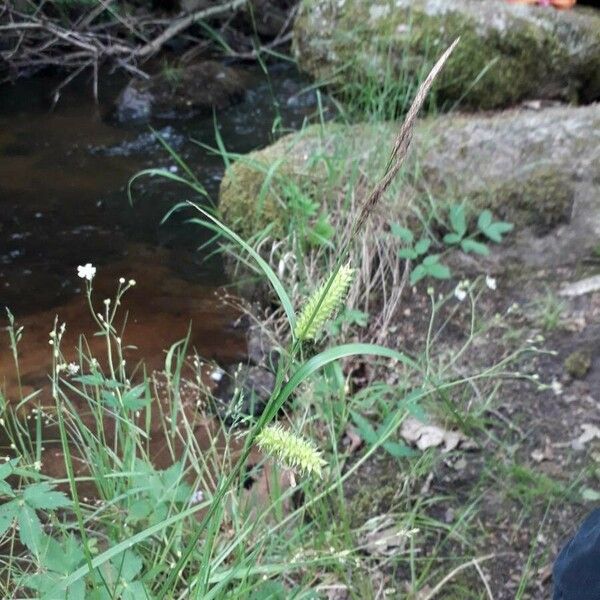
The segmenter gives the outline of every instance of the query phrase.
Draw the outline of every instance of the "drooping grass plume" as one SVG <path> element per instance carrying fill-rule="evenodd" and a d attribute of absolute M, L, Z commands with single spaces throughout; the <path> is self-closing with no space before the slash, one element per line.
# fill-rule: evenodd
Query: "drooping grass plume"
<path fill-rule="evenodd" d="M 344 265 L 313 293 L 301 313 L 296 323 L 295 334 L 299 340 L 307 340 L 314 339 L 327 321 L 340 306 L 345 299 L 354 275 L 354 270 L 348 265 Z"/>
<path fill-rule="evenodd" d="M 282 466 L 300 471 L 309 475 L 322 476 L 322 467 L 327 464 L 312 442 L 299 436 L 277 424 L 265 427 L 258 435 L 256 439 L 258 446 L 267 454 L 275 458 Z"/>
<path fill-rule="evenodd" d="M 364 203 L 354 228 L 354 232 L 359 231 L 378 202 L 395 178 L 406 158 L 412 140 L 414 128 L 418 114 L 434 82 L 451 54 L 461 38 L 457 38 L 439 59 L 419 88 L 411 106 L 405 118 L 395 142 L 385 174 L 375 187 Z"/>

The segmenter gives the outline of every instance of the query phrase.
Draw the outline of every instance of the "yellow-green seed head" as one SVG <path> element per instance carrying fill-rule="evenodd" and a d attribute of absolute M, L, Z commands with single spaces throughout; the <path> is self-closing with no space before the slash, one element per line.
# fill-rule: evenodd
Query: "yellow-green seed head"
<path fill-rule="evenodd" d="M 264 428 L 258 435 L 256 439 L 258 446 L 267 454 L 274 458 L 285 467 L 298 470 L 310 475 L 314 474 L 321 478 L 322 468 L 326 463 L 312 442 L 301 437 L 285 429 L 279 425 L 272 425 Z"/>
<path fill-rule="evenodd" d="M 295 332 L 296 337 L 301 340 L 307 340 L 314 339 L 327 321 L 344 301 L 354 275 L 354 270 L 348 265 L 343 265 L 336 274 L 331 277 L 314 292 L 303 309 L 296 323 Z"/>

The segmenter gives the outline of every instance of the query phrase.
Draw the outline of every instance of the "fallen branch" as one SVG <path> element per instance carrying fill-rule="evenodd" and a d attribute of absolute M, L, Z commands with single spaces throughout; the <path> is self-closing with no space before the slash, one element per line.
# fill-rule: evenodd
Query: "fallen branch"
<path fill-rule="evenodd" d="M 146 58 L 154 54 L 168 41 L 195 23 L 210 18 L 223 14 L 227 12 L 234 11 L 248 3 L 248 0 L 232 0 L 226 4 L 197 11 L 176 21 L 161 34 L 149 43 L 134 51 L 134 56 L 142 58 Z"/>

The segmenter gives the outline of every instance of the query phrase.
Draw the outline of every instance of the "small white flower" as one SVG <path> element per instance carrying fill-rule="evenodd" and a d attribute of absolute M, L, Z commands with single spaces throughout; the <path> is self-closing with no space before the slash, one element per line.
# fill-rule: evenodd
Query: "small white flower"
<path fill-rule="evenodd" d="M 456 287 L 454 291 L 454 295 L 458 301 L 462 302 L 466 297 L 467 296 L 467 292 L 462 282 L 456 286 Z"/>
<path fill-rule="evenodd" d="M 90 263 L 86 263 L 85 265 L 77 267 L 78 276 L 83 279 L 90 281 L 93 279 L 96 273 L 96 268 Z"/>
<path fill-rule="evenodd" d="M 40 461 L 35 461 L 33 465 L 34 470 L 39 471 L 41 470 L 42 466 L 42 462 Z"/>
<path fill-rule="evenodd" d="M 119 279 L 119 283 L 122 284 L 124 284 L 126 280 L 125 279 L 124 277 L 120 277 Z"/>
<path fill-rule="evenodd" d="M 220 369 L 215 369 L 217 370 L 212 371 L 210 375 L 210 377 L 213 381 L 218 383 L 222 380 L 223 376 L 223 371 Z"/>
<path fill-rule="evenodd" d="M 203 501 L 204 499 L 203 491 L 202 490 L 198 490 L 193 493 L 193 494 L 190 500 L 190 504 L 197 504 Z"/>
<path fill-rule="evenodd" d="M 128 282 L 130 286 L 134 286 L 136 285 L 136 281 L 134 279 L 130 279 L 129 282 Z"/>
<path fill-rule="evenodd" d="M 103 301 L 106 306 L 110 306 L 111 300 L 110 298 L 107 298 Z"/>
<path fill-rule="evenodd" d="M 486 277 L 485 281 L 488 288 L 492 290 L 496 290 L 497 286 L 497 282 L 496 279 L 490 276 L 486 276 Z"/>
<path fill-rule="evenodd" d="M 73 362 L 70 362 L 66 367 L 68 374 L 72 376 L 77 375 L 80 369 L 79 365 Z"/>
<path fill-rule="evenodd" d="M 555 395 L 561 395 L 563 391 L 563 388 L 562 383 L 555 379 L 551 382 L 550 386 Z"/>

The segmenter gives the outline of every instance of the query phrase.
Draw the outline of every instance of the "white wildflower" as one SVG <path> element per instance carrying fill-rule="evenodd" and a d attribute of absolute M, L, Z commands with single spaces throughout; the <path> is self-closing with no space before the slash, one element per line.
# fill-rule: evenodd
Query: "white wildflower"
<path fill-rule="evenodd" d="M 85 265 L 77 267 L 78 276 L 83 279 L 90 281 L 93 279 L 96 273 L 96 268 L 90 263 L 86 263 Z"/>
<path fill-rule="evenodd" d="M 216 369 L 210 373 L 210 377 L 213 381 L 217 383 L 221 381 L 223 377 L 224 372 L 220 369 Z"/>
<path fill-rule="evenodd" d="M 79 365 L 73 362 L 70 362 L 67 366 L 66 364 L 66 369 L 69 375 L 73 376 L 77 375 L 80 369 Z"/>
<path fill-rule="evenodd" d="M 555 379 L 552 381 L 550 386 L 555 395 L 561 395 L 563 391 L 563 388 L 562 383 Z"/>
<path fill-rule="evenodd" d="M 496 290 L 497 286 L 497 282 L 496 279 L 490 276 L 486 276 L 485 282 L 486 282 L 487 287 L 491 290 Z"/>
<path fill-rule="evenodd" d="M 128 283 L 130 286 L 134 286 L 136 285 L 136 281 L 134 279 L 130 279 Z"/>
<path fill-rule="evenodd" d="M 119 279 L 119 283 L 122 284 L 124 284 L 126 280 L 125 279 L 124 277 L 120 277 Z"/>
<path fill-rule="evenodd" d="M 466 297 L 467 295 L 467 291 L 466 287 L 465 282 L 461 281 L 456 287 L 454 291 L 454 295 L 458 301 L 462 302 Z"/>
<path fill-rule="evenodd" d="M 202 490 L 198 490 L 193 493 L 193 494 L 190 500 L 190 504 L 197 504 L 203 501 L 204 499 L 203 491 Z"/>

